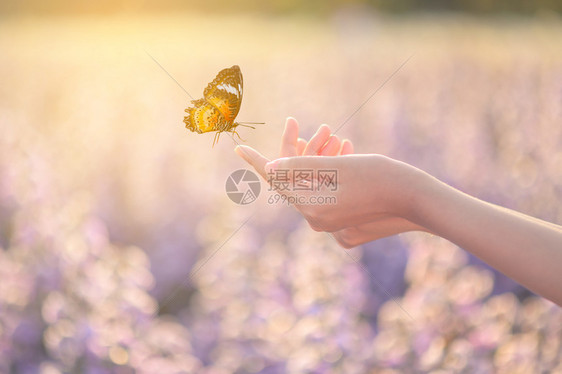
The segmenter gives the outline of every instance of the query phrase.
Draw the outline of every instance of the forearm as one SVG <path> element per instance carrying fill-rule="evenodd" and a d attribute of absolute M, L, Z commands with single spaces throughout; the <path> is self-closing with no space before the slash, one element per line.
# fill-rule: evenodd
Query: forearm
<path fill-rule="evenodd" d="M 562 306 L 562 227 L 487 203 L 465 194 L 429 176 L 422 185 L 416 200 L 413 221 L 438 235 L 451 241 L 478 257 L 493 267 L 537 293 Z"/>

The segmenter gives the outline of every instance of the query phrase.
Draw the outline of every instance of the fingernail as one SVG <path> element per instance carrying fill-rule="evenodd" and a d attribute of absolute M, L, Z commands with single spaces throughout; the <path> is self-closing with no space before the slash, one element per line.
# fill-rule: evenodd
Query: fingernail
<path fill-rule="evenodd" d="M 314 135 L 318 135 L 319 134 L 323 131 L 324 131 L 324 128 L 327 127 L 327 126 L 323 124 L 323 125 L 320 126 L 317 130 Z"/>
<path fill-rule="evenodd" d="M 243 145 L 237 145 L 234 150 L 236 154 L 245 160 L 248 161 L 249 158 L 248 153 L 248 147 Z"/>

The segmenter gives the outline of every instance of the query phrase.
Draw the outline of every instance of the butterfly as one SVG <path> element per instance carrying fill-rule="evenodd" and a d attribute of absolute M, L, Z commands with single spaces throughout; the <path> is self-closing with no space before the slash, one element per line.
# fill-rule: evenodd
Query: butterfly
<path fill-rule="evenodd" d="M 254 127 L 247 124 L 264 124 L 262 123 L 248 122 L 240 123 L 234 121 L 240 109 L 243 93 L 243 77 L 239 66 L 235 65 L 234 66 L 221 70 L 212 82 L 205 88 L 202 99 L 192 100 L 193 106 L 184 110 L 188 113 L 184 118 L 183 122 L 186 124 L 186 128 L 197 133 L 204 133 L 212 131 L 216 131 L 213 146 L 218 140 L 221 132 L 231 132 L 236 135 L 242 140 L 240 136 L 236 131 L 236 126 Z"/>

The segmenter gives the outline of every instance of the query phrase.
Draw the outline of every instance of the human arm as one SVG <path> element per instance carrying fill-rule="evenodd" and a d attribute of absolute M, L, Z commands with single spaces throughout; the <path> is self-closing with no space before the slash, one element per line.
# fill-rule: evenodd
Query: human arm
<path fill-rule="evenodd" d="M 420 185 L 416 204 L 414 221 L 440 236 L 453 242 L 524 286 L 562 306 L 562 227 L 512 210 L 488 203 L 461 192 L 433 178 L 429 179 L 421 187 Z"/>
<path fill-rule="evenodd" d="M 297 207 L 315 230 L 331 232 L 345 246 L 360 244 L 377 238 L 413 230 L 421 230 L 431 232 L 453 242 L 538 294 L 562 305 L 562 227 L 504 208 L 477 199 L 449 186 L 415 167 L 381 155 L 347 155 L 331 157 L 310 156 L 281 158 L 272 162 L 248 147 L 247 159 L 263 176 L 275 169 L 295 170 L 300 169 L 338 169 L 338 185 L 333 194 L 337 199 L 337 204 L 307 205 Z"/>

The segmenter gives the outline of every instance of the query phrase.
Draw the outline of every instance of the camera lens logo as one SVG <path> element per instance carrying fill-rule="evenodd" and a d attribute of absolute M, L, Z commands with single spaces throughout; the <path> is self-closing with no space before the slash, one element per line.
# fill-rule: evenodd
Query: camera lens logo
<path fill-rule="evenodd" d="M 246 169 L 242 169 L 232 172 L 227 179 L 225 188 L 228 196 L 234 203 L 241 205 L 246 205 L 255 201 L 259 195 L 261 188 L 259 179 L 257 175 L 251 171 Z"/>

